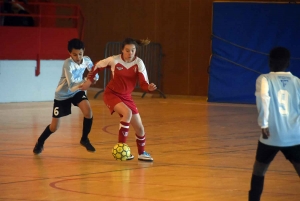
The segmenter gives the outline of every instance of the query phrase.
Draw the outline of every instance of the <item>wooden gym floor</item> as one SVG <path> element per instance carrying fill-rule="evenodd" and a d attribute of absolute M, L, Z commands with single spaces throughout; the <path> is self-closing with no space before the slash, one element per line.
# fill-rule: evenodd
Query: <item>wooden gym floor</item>
<path fill-rule="evenodd" d="M 51 120 L 52 102 L 9 103 L 0 105 L 0 200 L 13 201 L 139 201 L 246 201 L 249 188 L 253 161 L 260 129 L 257 125 L 257 112 L 254 105 L 207 103 L 204 98 L 168 97 L 167 98 L 134 96 L 144 124 L 147 136 L 146 150 L 155 158 L 153 163 L 138 161 L 133 129 L 130 129 L 128 143 L 135 158 L 134 160 L 122 162 L 114 160 L 110 152 L 117 139 L 118 123 L 119 119 L 117 114 L 111 115 L 102 100 L 102 94 L 97 99 L 93 99 L 94 91 L 89 91 L 88 94 L 94 115 L 94 122 L 89 138 L 96 149 L 96 153 L 89 153 L 79 144 L 82 126 L 82 115 L 78 108 L 72 106 L 72 115 L 62 118 L 61 128 L 46 141 L 43 153 L 37 156 L 33 154 L 32 150 L 37 139 Z M 300 194 L 300 183 L 297 175 L 287 160 L 279 152 L 266 175 L 265 185 L 262 201 L 298 201 Z"/>

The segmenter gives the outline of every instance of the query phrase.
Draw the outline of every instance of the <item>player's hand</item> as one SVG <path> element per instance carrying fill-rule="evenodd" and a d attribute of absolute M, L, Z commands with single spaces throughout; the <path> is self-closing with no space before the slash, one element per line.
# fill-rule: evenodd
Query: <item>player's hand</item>
<path fill-rule="evenodd" d="M 83 84 L 80 85 L 79 89 L 83 91 L 87 90 L 90 86 L 91 85 L 91 81 L 90 80 L 86 80 Z"/>
<path fill-rule="evenodd" d="M 87 79 L 91 79 L 91 78 L 93 75 L 93 71 L 89 71 L 89 73 L 87 75 Z"/>
<path fill-rule="evenodd" d="M 267 128 L 262 128 L 262 135 L 263 139 L 268 139 L 268 138 L 270 135 L 268 126 Z"/>
<path fill-rule="evenodd" d="M 149 91 L 153 91 L 157 89 L 156 85 L 153 83 L 152 83 L 148 85 L 148 89 Z"/>

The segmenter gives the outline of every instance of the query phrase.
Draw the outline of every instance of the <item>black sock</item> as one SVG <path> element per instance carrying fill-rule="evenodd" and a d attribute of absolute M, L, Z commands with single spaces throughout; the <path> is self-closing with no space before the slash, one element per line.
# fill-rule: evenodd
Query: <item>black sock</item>
<path fill-rule="evenodd" d="M 88 139 L 88 135 L 90 132 L 92 126 L 93 118 L 94 117 L 90 118 L 92 119 L 84 118 L 83 123 L 83 127 L 81 141 L 84 141 Z"/>
<path fill-rule="evenodd" d="M 51 132 L 50 127 L 49 129 L 50 125 L 48 125 L 45 129 L 41 135 L 38 139 L 38 144 L 43 145 L 44 145 L 45 140 L 54 132 Z"/>
<path fill-rule="evenodd" d="M 260 198 L 263 190 L 264 184 L 264 176 L 262 176 L 252 175 L 251 182 L 251 188 L 249 192 L 249 201 L 260 201 Z"/>

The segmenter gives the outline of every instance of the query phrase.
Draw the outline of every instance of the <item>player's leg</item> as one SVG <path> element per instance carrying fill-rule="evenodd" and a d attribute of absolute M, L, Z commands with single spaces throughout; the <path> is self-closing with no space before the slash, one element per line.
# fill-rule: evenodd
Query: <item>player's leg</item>
<path fill-rule="evenodd" d="M 300 177 L 300 163 L 292 162 L 294 163 L 292 163 L 299 177 Z"/>
<path fill-rule="evenodd" d="M 119 96 L 118 96 L 112 92 L 112 91 L 107 88 L 104 92 L 103 97 L 104 102 L 110 111 L 111 114 L 115 113 L 114 112 L 118 113 L 121 118 L 119 123 L 118 138 L 118 142 L 121 143 L 126 143 L 129 131 L 129 127 L 131 118 L 132 116 L 132 112 L 130 108 L 123 101 L 130 100 L 130 96 L 125 97 Z M 134 158 L 133 154 L 126 160 L 130 160 Z"/>
<path fill-rule="evenodd" d="M 145 151 L 146 137 L 143 124 L 140 116 L 139 113 L 137 113 L 132 115 L 131 124 L 135 131 L 136 137 L 136 142 L 138 150 L 138 154 L 139 154 L 138 158 L 139 160 L 148 161 L 153 161 L 153 159 L 150 154 Z"/>
<path fill-rule="evenodd" d="M 87 97 L 84 91 L 80 91 L 72 98 L 72 102 L 75 106 L 79 107 L 84 117 L 83 119 L 82 136 L 80 142 L 80 144 L 86 148 L 88 152 L 93 152 L 97 151 L 95 149 L 90 142 L 88 136 L 91 130 L 93 121 L 93 116 L 91 107 Z"/>
<path fill-rule="evenodd" d="M 266 145 L 258 141 L 258 145 L 256 153 L 256 159 L 254 164 L 253 169 L 250 186 L 249 197 L 249 201 L 260 201 L 260 198 L 263 191 L 265 175 L 266 171 L 267 171 L 270 164 L 276 155 L 279 150 L 278 148 Z"/>
<path fill-rule="evenodd" d="M 48 125 L 38 139 L 33 150 L 34 153 L 36 154 L 40 154 L 43 150 L 44 144 L 48 137 L 53 133 L 58 130 L 58 129 L 60 125 L 60 117 L 62 117 L 70 114 L 71 112 L 71 102 L 68 100 L 60 101 L 54 100 L 52 115 L 52 120 L 50 125 Z"/>
<path fill-rule="evenodd" d="M 130 108 L 122 102 L 120 102 L 116 104 L 113 110 L 119 114 L 121 118 L 120 121 L 119 125 L 118 140 L 119 143 L 126 143 L 129 131 L 130 123 L 129 123 L 132 117 L 132 112 Z M 127 160 L 131 160 L 135 157 L 131 154 L 127 159 Z"/>
<path fill-rule="evenodd" d="M 126 143 L 127 138 L 129 130 L 129 126 L 132 115 L 132 112 L 130 108 L 123 101 L 130 100 L 130 96 L 125 97 L 119 96 L 117 95 L 107 88 L 104 92 L 103 97 L 104 102 L 110 111 L 111 115 L 115 112 L 119 114 L 121 118 L 120 121 L 119 125 L 118 140 L 119 143 Z"/>
<path fill-rule="evenodd" d="M 249 201 L 259 201 L 262 193 L 263 192 L 264 182 L 264 176 L 269 166 L 269 164 L 266 164 L 255 161 L 253 168 L 253 172 L 252 174 L 249 195 Z"/>
<path fill-rule="evenodd" d="M 126 143 L 129 131 L 130 119 L 131 121 L 132 116 L 132 112 L 130 108 L 122 102 L 120 102 L 115 105 L 114 110 L 116 112 L 120 115 L 121 119 L 120 118 L 119 131 L 118 142 L 121 143 Z"/>
<path fill-rule="evenodd" d="M 33 150 L 34 153 L 36 154 L 40 154 L 43 150 L 44 144 L 47 138 L 58 129 L 60 122 L 60 118 L 52 118 L 52 121 L 50 125 L 48 125 L 38 139 Z"/>
<path fill-rule="evenodd" d="M 294 167 L 294 168 L 300 178 L 300 145 L 295 145 L 295 146 L 283 148 L 282 153 L 284 154 L 285 158 L 291 162 Z"/>

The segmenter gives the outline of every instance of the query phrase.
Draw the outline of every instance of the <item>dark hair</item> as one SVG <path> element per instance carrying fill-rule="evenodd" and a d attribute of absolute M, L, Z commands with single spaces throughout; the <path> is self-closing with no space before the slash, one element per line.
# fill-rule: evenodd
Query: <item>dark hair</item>
<path fill-rule="evenodd" d="M 136 46 L 136 49 L 138 46 L 142 46 L 147 45 L 151 42 L 150 41 L 149 39 L 142 39 L 138 40 L 131 38 L 125 38 L 123 42 L 122 43 L 121 49 L 123 50 L 125 46 L 125 45 L 132 44 Z"/>
<path fill-rule="evenodd" d="M 71 52 L 73 48 L 74 49 L 83 49 L 83 50 L 85 49 L 84 44 L 82 41 L 76 38 L 71 39 L 68 43 L 68 51 Z"/>
<path fill-rule="evenodd" d="M 290 58 L 290 53 L 288 49 L 283 47 L 275 47 L 270 51 L 269 58 L 269 66 L 271 71 L 276 72 L 281 71 L 285 71 L 288 66 L 289 66 Z"/>

